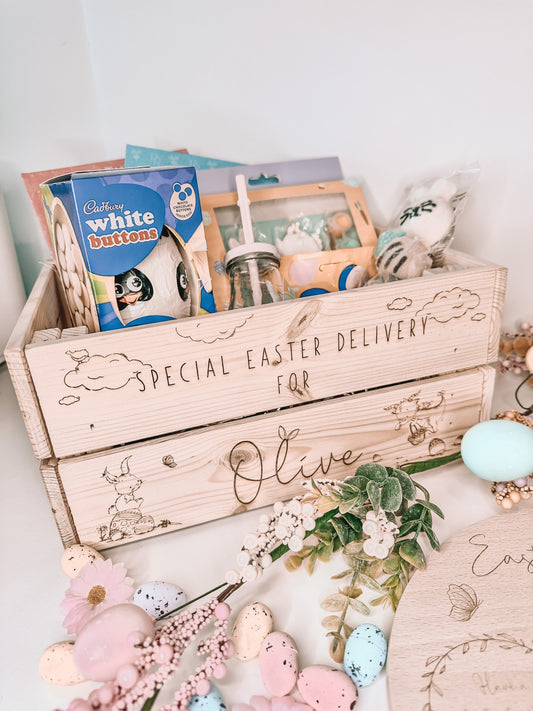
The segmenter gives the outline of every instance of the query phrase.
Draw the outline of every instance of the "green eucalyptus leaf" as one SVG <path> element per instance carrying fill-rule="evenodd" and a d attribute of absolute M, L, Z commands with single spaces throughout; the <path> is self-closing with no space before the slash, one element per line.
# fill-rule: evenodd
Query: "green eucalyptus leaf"
<path fill-rule="evenodd" d="M 383 561 L 379 559 L 373 558 L 369 561 L 364 562 L 364 565 L 362 571 L 364 573 L 375 579 L 379 577 L 383 572 Z"/>
<path fill-rule="evenodd" d="M 361 553 L 363 549 L 363 544 L 359 541 L 354 541 L 356 540 L 350 542 L 346 547 L 345 545 L 344 552 L 345 556 L 350 557 L 358 557 L 360 553 Z"/>
<path fill-rule="evenodd" d="M 398 533 L 398 537 L 402 538 L 414 532 L 419 530 L 420 525 L 421 525 L 419 520 L 413 520 L 405 523 L 400 526 Z"/>
<path fill-rule="evenodd" d="M 390 598 L 388 593 L 374 599 L 370 601 L 370 605 L 374 607 L 381 606 L 379 605 L 384 605 L 390 602 Z"/>
<path fill-rule="evenodd" d="M 416 502 L 425 508 L 437 514 L 440 518 L 444 519 L 444 515 L 441 509 L 437 506 L 431 502 L 429 501 L 417 499 Z"/>
<path fill-rule="evenodd" d="M 333 638 L 331 642 L 329 650 L 329 654 L 333 661 L 339 664 L 343 661 L 345 649 L 345 643 L 344 639 L 337 639 Z"/>
<path fill-rule="evenodd" d="M 344 579 L 353 575 L 353 570 L 351 569 L 347 569 L 335 575 L 331 576 L 330 580 L 340 580 Z"/>
<path fill-rule="evenodd" d="M 357 505 L 359 498 L 358 496 L 358 498 L 354 498 L 342 501 L 339 505 L 339 511 L 341 514 L 345 514 L 350 511 Z"/>
<path fill-rule="evenodd" d="M 396 478 L 399 482 L 402 489 L 403 496 L 409 500 L 414 500 L 416 496 L 416 488 L 409 475 L 403 471 L 398 469 L 389 469 L 390 476 Z"/>
<path fill-rule="evenodd" d="M 301 565 L 303 561 L 303 558 L 297 555 L 290 555 L 285 561 L 285 566 L 288 571 L 292 572 L 298 569 Z"/>
<path fill-rule="evenodd" d="M 348 586 L 338 591 L 345 596 L 350 599 L 355 599 L 362 595 L 362 588 L 355 586 Z"/>
<path fill-rule="evenodd" d="M 338 537 L 335 537 L 334 541 L 333 542 L 333 551 L 334 553 L 343 548 L 343 546 Z"/>
<path fill-rule="evenodd" d="M 317 530 L 316 527 L 313 531 L 313 534 L 320 542 L 325 543 L 330 543 L 335 535 L 335 530 L 330 525 L 328 521 L 328 530 Z"/>
<path fill-rule="evenodd" d="M 399 480 L 393 477 L 389 477 L 384 483 L 381 490 L 381 507 L 387 512 L 393 512 L 399 509 L 402 502 L 402 489 Z"/>
<path fill-rule="evenodd" d="M 411 568 L 410 564 L 406 561 L 404 559 L 400 558 L 401 568 L 402 573 L 406 581 L 408 581 L 410 577 L 411 572 Z"/>
<path fill-rule="evenodd" d="M 346 602 L 346 597 L 339 593 L 328 596 L 320 605 L 321 608 L 329 612 L 339 612 L 343 610 Z"/>
<path fill-rule="evenodd" d="M 330 615 L 323 618 L 322 623 L 321 623 L 324 628 L 330 630 L 336 630 L 339 626 L 342 620 L 338 616 L 334 615 Z"/>
<path fill-rule="evenodd" d="M 426 535 L 431 546 L 434 550 L 439 551 L 440 549 L 440 545 L 438 540 L 432 528 L 428 524 L 424 523 L 423 526 L 423 530 Z"/>
<path fill-rule="evenodd" d="M 357 497 L 360 493 L 359 488 L 352 486 L 346 482 L 338 483 L 340 489 L 344 498 L 352 498 Z"/>
<path fill-rule="evenodd" d="M 311 575 L 313 572 L 316 564 L 317 558 L 317 550 L 313 549 L 306 561 L 306 566 L 307 572 Z"/>
<path fill-rule="evenodd" d="M 398 574 L 392 575 L 384 581 L 381 585 L 382 588 L 394 588 L 397 586 L 400 579 L 398 575 L 396 575 Z"/>
<path fill-rule="evenodd" d="M 366 616 L 370 615 L 371 611 L 369 607 L 359 599 L 350 599 L 349 603 L 355 610 L 361 614 Z"/>
<path fill-rule="evenodd" d="M 425 556 L 420 546 L 416 540 L 412 539 L 408 539 L 401 542 L 399 548 L 399 554 L 403 559 L 418 569 L 424 569 L 426 565 Z"/>
<path fill-rule="evenodd" d="M 360 518 L 350 513 L 345 513 L 342 517 L 345 522 L 359 535 L 359 537 L 351 540 L 360 540 L 362 533 L 362 522 Z"/>
<path fill-rule="evenodd" d="M 363 573 L 359 573 L 358 578 L 358 582 L 359 582 L 366 587 L 376 592 L 381 593 L 383 592 L 382 588 L 378 582 L 368 575 Z"/>
<path fill-rule="evenodd" d="M 380 484 L 386 481 L 388 477 L 388 473 L 386 467 L 376 463 L 368 463 L 362 465 L 357 468 L 356 473 L 357 476 L 363 476 Z"/>
<path fill-rule="evenodd" d="M 353 535 L 354 531 L 342 518 L 335 518 L 330 521 L 332 525 L 336 531 L 342 546 L 346 546 L 353 539 Z"/>
<path fill-rule="evenodd" d="M 317 555 L 319 559 L 323 562 L 328 562 L 331 558 L 334 551 L 332 542 L 328 544 L 322 544 L 317 547 Z"/>
<path fill-rule="evenodd" d="M 372 507 L 376 513 L 379 511 L 381 503 L 381 491 L 378 483 L 374 480 L 370 480 L 367 485 L 367 495 L 370 500 Z"/>
<path fill-rule="evenodd" d="M 367 484 L 369 479 L 364 476 L 356 475 L 356 476 L 345 478 L 344 482 L 358 489 L 360 492 L 365 493 Z"/>
<path fill-rule="evenodd" d="M 384 572 L 390 575 L 391 574 L 399 572 L 400 568 L 400 557 L 397 555 L 393 555 L 383 560 L 383 568 Z"/>
<path fill-rule="evenodd" d="M 402 523 L 406 523 L 409 521 L 420 520 L 423 514 L 425 509 L 419 503 L 415 503 L 406 510 L 403 515 L 401 519 Z"/>

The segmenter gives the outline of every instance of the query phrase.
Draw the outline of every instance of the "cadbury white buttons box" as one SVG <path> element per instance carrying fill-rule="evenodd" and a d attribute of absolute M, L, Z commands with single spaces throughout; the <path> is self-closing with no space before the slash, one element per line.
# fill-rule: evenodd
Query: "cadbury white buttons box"
<path fill-rule="evenodd" d="M 55 177 L 40 186 L 58 268 L 73 322 L 77 325 L 87 325 L 90 331 L 105 330 L 140 325 L 215 311 L 195 168 L 189 167 L 114 170 L 76 173 Z"/>

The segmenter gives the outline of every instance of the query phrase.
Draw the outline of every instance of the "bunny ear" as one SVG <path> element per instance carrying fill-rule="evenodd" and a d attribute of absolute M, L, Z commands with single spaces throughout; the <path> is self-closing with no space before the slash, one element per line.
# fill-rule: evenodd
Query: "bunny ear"
<path fill-rule="evenodd" d="M 129 459 L 130 459 L 132 455 L 130 455 L 123 460 L 122 460 L 120 468 L 123 475 L 124 474 L 128 474 L 130 473 L 129 464 Z"/>
<path fill-rule="evenodd" d="M 118 477 L 110 473 L 107 467 L 106 467 L 102 475 L 104 477 L 105 477 L 108 482 L 114 484 L 118 481 Z"/>
<path fill-rule="evenodd" d="M 430 193 L 442 198 L 448 201 L 454 196 L 457 191 L 456 185 L 450 180 L 443 179 L 439 179 L 431 186 Z"/>

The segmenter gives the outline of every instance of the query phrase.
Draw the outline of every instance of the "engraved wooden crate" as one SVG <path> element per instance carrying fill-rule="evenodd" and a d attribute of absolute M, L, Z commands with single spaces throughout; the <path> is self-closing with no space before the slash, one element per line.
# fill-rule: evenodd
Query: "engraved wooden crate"
<path fill-rule="evenodd" d="M 457 269 L 424 278 L 141 327 L 31 343 L 34 331 L 68 326 L 53 266 L 45 265 L 4 353 L 35 453 L 43 462 L 43 475 L 64 543 L 80 540 L 101 547 L 227 515 L 293 495 L 302 477 L 323 471 L 332 476 L 346 476 L 358 462 L 382 457 L 385 463 L 413 461 L 458 451 L 460 435 L 476 422 L 488 416 L 494 373 L 484 365 L 497 358 L 506 269 L 451 251 L 449 257 Z"/>
<path fill-rule="evenodd" d="M 301 481 L 314 475 L 340 479 L 352 474 L 358 464 L 377 460 L 391 466 L 450 454 L 459 450 L 462 434 L 473 425 L 488 418 L 495 370 L 488 365 L 462 372 L 304 405 L 300 407 L 191 430 L 186 432 L 80 456 L 43 462 L 41 471 L 64 545 L 82 541 L 99 549 L 220 518 L 289 498 L 301 492 Z"/>

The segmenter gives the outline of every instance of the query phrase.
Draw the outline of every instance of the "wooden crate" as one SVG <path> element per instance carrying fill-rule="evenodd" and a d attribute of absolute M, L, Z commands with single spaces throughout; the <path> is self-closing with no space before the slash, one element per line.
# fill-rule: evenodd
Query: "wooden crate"
<path fill-rule="evenodd" d="M 36 457 L 43 461 L 42 472 L 64 543 L 81 540 L 100 547 L 223 516 L 293 495 L 301 478 L 316 470 L 343 477 L 356 462 L 382 456 L 385 463 L 413 461 L 457 451 L 461 433 L 488 415 L 492 390 L 492 371 L 484 366 L 497 358 L 506 270 L 450 250 L 449 260 L 455 269 L 424 278 L 141 327 L 31 343 L 34 331 L 57 328 L 56 335 L 69 326 L 53 266 L 45 265 L 5 351 L 6 359 Z M 127 476 L 142 482 L 125 497 L 143 503 L 124 510 L 120 489 Z M 252 497 L 258 472 L 262 472 L 260 491 Z M 131 520 L 112 518 L 127 509 Z M 252 467 L 251 482 L 240 474 Z"/>
<path fill-rule="evenodd" d="M 458 452 L 463 433 L 474 424 L 488 418 L 495 370 L 487 365 L 462 372 L 304 405 L 274 413 L 251 417 L 82 456 L 44 462 L 41 471 L 64 545 L 80 542 L 88 543 L 98 549 L 227 516 L 292 497 L 301 491 L 301 481 L 314 475 L 345 479 L 362 462 L 379 461 L 392 466 Z"/>

